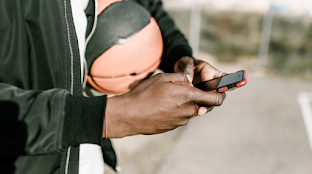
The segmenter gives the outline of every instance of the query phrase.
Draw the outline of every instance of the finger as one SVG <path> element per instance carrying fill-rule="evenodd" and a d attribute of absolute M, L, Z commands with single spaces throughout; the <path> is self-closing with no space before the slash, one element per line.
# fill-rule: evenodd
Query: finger
<path fill-rule="evenodd" d="M 192 83 L 194 75 L 194 59 L 190 57 L 183 57 L 176 62 L 178 63 L 176 63 L 174 68 L 175 72 L 182 72 L 186 74 L 188 79 L 189 79 L 190 83 Z"/>
<path fill-rule="evenodd" d="M 197 112 L 197 115 L 200 116 L 201 116 L 207 113 L 208 111 L 209 110 L 205 107 L 200 107 Z"/>
<path fill-rule="evenodd" d="M 201 60 L 195 59 L 194 62 L 195 66 L 194 71 L 194 78 L 193 82 L 194 84 L 209 80 L 213 79 L 218 77 L 220 73 L 220 71 L 208 63 Z"/>
<path fill-rule="evenodd" d="M 214 78 L 222 77 L 226 75 L 228 75 L 228 73 L 225 73 L 221 71 L 216 71 L 214 75 Z"/>
<path fill-rule="evenodd" d="M 221 77 L 228 75 L 228 73 L 224 73 L 224 71 L 221 75 Z"/>
<path fill-rule="evenodd" d="M 169 82 L 177 84 L 185 84 L 191 86 L 193 86 L 190 82 L 186 74 L 182 73 L 165 73 L 167 74 L 162 74 L 165 76 L 161 77 L 163 81 Z"/>
<path fill-rule="evenodd" d="M 194 64 L 192 63 L 187 63 L 184 68 L 182 72 L 185 74 L 186 74 L 187 77 L 190 82 L 191 83 L 192 83 L 194 74 Z"/>
<path fill-rule="evenodd" d="M 193 76 L 188 74 L 186 74 L 188 81 L 189 79 L 189 81 L 191 85 L 193 80 Z M 193 86 L 194 85 L 192 85 L 192 86 Z"/>
<path fill-rule="evenodd" d="M 197 104 L 201 105 L 210 106 L 218 106 L 222 105 L 223 102 L 226 96 L 227 95 L 223 92 L 224 93 L 212 92 L 207 92 L 200 90 L 196 88 L 192 88 L 192 90 L 188 90 L 188 93 L 190 101 Z"/>
<path fill-rule="evenodd" d="M 199 116 L 201 116 L 211 111 L 214 107 L 215 106 L 208 107 L 204 107 L 202 106 L 198 109 L 197 114 Z"/>

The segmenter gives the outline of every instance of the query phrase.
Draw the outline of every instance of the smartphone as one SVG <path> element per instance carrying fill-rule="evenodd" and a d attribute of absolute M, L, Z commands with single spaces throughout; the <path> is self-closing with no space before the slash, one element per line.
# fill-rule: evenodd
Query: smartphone
<path fill-rule="evenodd" d="M 241 70 L 234 73 L 230 74 L 220 77 L 210 80 L 206 81 L 196 84 L 194 84 L 194 87 L 196 87 L 202 90 L 212 92 L 222 92 L 234 90 L 236 88 L 244 86 L 247 82 L 247 73 L 245 70 Z"/>

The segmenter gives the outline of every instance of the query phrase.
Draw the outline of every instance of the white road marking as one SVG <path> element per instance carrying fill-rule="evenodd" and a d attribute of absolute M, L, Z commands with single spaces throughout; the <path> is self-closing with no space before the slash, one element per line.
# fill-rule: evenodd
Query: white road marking
<path fill-rule="evenodd" d="M 306 92 L 301 92 L 298 96 L 298 100 L 301 110 L 304 121 L 306 128 L 307 133 L 309 140 L 311 149 L 312 151 L 312 111 L 311 107 L 310 102 L 312 102 L 312 98 L 310 99 L 309 95 L 312 96 L 312 95 Z"/>

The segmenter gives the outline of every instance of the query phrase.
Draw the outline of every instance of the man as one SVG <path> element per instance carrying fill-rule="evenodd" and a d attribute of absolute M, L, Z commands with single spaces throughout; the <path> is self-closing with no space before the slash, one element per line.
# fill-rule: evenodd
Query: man
<path fill-rule="evenodd" d="M 86 26 L 77 24 L 80 15 L 85 9 L 88 26 L 93 26 L 92 18 L 95 13 L 95 2 L 91 0 L 89 2 L 64 0 L 1 0 L 0 5 L 0 106 L 1 111 L 0 134 L 1 142 L 0 146 L 1 166 L 1 173 L 66 173 L 83 173 L 85 168 L 92 170 L 81 163 L 81 152 L 80 145 L 86 143 L 103 147 L 107 145 L 104 138 L 115 138 L 140 134 L 153 134 L 165 132 L 186 124 L 190 118 L 207 113 L 215 106 L 221 105 L 225 97 L 225 93 L 207 93 L 193 87 L 191 82 L 196 83 L 216 77 L 221 73 L 206 62 L 191 58 L 192 52 L 182 34 L 175 27 L 172 21 L 162 9 L 162 4 L 160 0 L 140 0 L 135 1 L 149 10 L 160 26 L 164 40 L 165 50 L 160 68 L 167 72 L 178 72 L 169 74 L 160 74 L 142 82 L 128 93 L 111 98 L 105 96 L 89 98 L 82 97 L 81 83 L 82 77 L 83 44 L 79 33 L 88 32 L 88 27 L 81 32 L 77 26 Z M 102 173 L 103 169 L 95 172 Z M 77 3 L 82 5 L 77 8 Z M 95 173 L 90 171 L 86 173 Z M 90 11 L 92 15 L 88 15 Z"/>

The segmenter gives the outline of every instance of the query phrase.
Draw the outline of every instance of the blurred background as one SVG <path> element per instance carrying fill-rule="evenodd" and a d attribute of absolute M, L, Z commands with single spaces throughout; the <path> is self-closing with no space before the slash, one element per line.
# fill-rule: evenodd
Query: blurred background
<path fill-rule="evenodd" d="M 192 119 L 187 125 L 163 134 L 148 136 L 135 136 L 112 140 L 118 154 L 120 165 L 124 174 L 267 174 L 312 174 L 312 157 L 310 140 L 312 140 L 312 43 L 312 4 L 310 0 L 194 0 L 163 0 L 164 6 L 177 25 L 189 40 L 196 57 L 204 60 L 223 71 L 229 73 L 244 69 L 249 73 L 249 78 L 246 86 L 227 93 L 227 97 L 222 106 L 203 116 Z M 107 166 L 106 173 L 113 173 Z"/>

